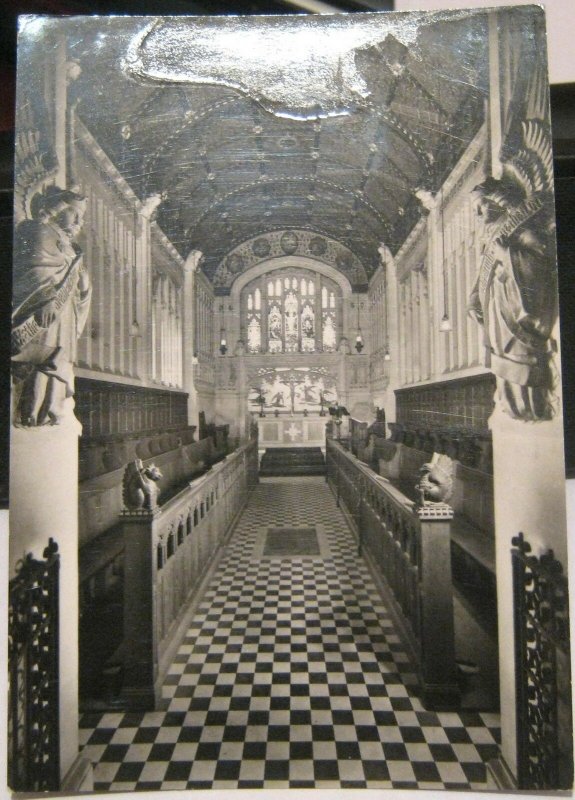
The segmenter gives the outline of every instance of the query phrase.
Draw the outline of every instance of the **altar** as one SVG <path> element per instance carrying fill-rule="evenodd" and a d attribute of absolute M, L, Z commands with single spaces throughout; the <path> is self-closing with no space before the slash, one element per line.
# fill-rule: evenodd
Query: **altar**
<path fill-rule="evenodd" d="M 277 416 L 255 416 L 258 425 L 259 443 L 260 452 L 268 448 L 320 447 L 325 452 L 326 425 L 330 420 L 329 414 L 322 416 L 318 413 L 305 415 L 299 414 L 282 414 Z"/>

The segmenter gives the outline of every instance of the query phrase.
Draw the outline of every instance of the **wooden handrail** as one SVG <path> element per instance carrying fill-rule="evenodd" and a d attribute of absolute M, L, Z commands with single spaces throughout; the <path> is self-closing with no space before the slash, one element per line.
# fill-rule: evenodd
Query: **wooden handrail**
<path fill-rule="evenodd" d="M 217 553 L 227 538 L 258 479 L 257 441 L 253 440 L 238 449 L 160 507 L 153 510 L 123 511 L 120 517 L 125 539 L 123 682 L 122 696 L 128 707 L 135 709 L 150 709 L 156 707 L 160 699 L 162 681 L 188 626 L 192 599 L 200 587 Z"/>
<path fill-rule="evenodd" d="M 327 479 L 335 495 L 338 506 L 342 504 L 350 522 L 357 535 L 359 553 L 367 556 L 386 590 L 386 594 L 406 635 L 410 649 L 416 661 L 423 702 L 428 708 L 449 709 L 457 707 L 460 699 L 456 673 L 450 543 L 451 509 L 443 504 L 431 504 L 419 507 L 407 498 L 386 479 L 379 476 L 333 439 L 328 438 L 326 445 Z"/>

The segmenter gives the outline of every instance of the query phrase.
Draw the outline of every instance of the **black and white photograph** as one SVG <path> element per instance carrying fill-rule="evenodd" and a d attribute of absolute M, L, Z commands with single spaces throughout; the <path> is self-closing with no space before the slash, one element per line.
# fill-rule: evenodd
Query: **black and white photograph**
<path fill-rule="evenodd" d="M 19 23 L 16 109 L 10 435 L 8 783 L 12 792 L 99 793 L 233 790 L 364 790 L 557 791 L 573 788 L 573 753 L 565 479 L 552 145 L 544 11 L 536 5 L 485 10 L 273 16 L 23 16 Z"/>

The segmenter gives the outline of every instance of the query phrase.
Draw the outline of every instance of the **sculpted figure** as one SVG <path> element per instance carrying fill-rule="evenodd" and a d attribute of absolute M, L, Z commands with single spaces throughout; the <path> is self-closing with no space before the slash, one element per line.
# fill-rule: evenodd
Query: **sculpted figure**
<path fill-rule="evenodd" d="M 385 409 L 377 407 L 376 410 L 376 420 L 370 424 L 367 430 L 367 435 L 366 446 L 369 446 L 371 438 L 386 439 L 386 418 Z"/>
<path fill-rule="evenodd" d="M 431 503 L 447 503 L 451 497 L 453 492 L 453 465 L 449 457 L 436 453 L 433 454 L 432 461 L 422 466 L 419 471 L 420 475 L 419 481 L 415 487 L 418 493 L 420 505 L 427 505 Z"/>
<path fill-rule="evenodd" d="M 157 508 L 157 501 L 159 490 L 157 483 L 162 477 L 161 471 L 153 464 L 144 467 L 142 460 L 138 459 L 127 464 L 123 479 L 123 502 L 128 510 L 146 510 L 151 511 Z"/>
<path fill-rule="evenodd" d="M 524 420 L 542 420 L 552 418 L 554 410 L 553 342 L 551 336 L 557 316 L 557 289 L 552 191 L 552 158 L 550 133 L 545 119 L 547 100 L 546 88 L 542 83 L 529 93 L 533 100 L 532 116 L 522 123 L 521 142 L 513 156 L 504 162 L 502 179 L 489 178 L 475 189 L 476 210 L 485 220 L 487 238 L 478 278 L 470 299 L 469 312 L 483 327 L 487 352 L 487 364 L 496 376 L 498 403 L 511 417 Z"/>
<path fill-rule="evenodd" d="M 549 207 L 541 198 L 533 198 L 533 204 L 516 204 L 511 188 L 493 180 L 488 180 L 476 189 L 479 213 L 485 216 L 489 238 L 477 283 L 470 299 L 470 312 L 483 327 L 488 356 L 487 363 L 496 376 L 499 404 L 514 418 L 529 420 L 548 419 L 552 416 L 551 393 L 553 382 L 551 367 L 552 350 L 550 337 L 556 318 L 556 277 L 553 257 L 554 249 L 553 223 Z"/>
<path fill-rule="evenodd" d="M 32 203 L 32 218 L 19 223 L 15 234 L 14 303 L 12 321 L 12 356 L 15 387 L 15 424 L 26 426 L 57 424 L 64 416 L 66 399 L 73 396 L 73 363 L 76 357 L 77 341 L 85 325 L 91 297 L 91 286 L 76 239 L 82 228 L 87 199 L 72 191 L 50 186 L 43 194 L 36 195 Z"/>

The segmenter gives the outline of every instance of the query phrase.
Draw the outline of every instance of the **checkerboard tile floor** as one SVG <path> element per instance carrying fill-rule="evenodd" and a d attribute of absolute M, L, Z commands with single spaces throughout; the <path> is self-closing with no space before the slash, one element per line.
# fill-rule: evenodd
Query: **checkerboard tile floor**
<path fill-rule="evenodd" d="M 168 710 L 156 712 L 85 714 L 80 723 L 83 752 L 95 763 L 95 791 L 267 788 L 331 788 L 486 789 L 485 762 L 497 755 L 499 715 L 482 713 L 433 713 L 425 711 L 414 691 L 415 681 L 411 665 L 344 520 L 323 478 L 264 479 L 252 495 L 162 687 Z M 264 526 L 308 527 L 321 524 L 329 540 L 331 558 L 253 558 L 256 532 Z"/>

